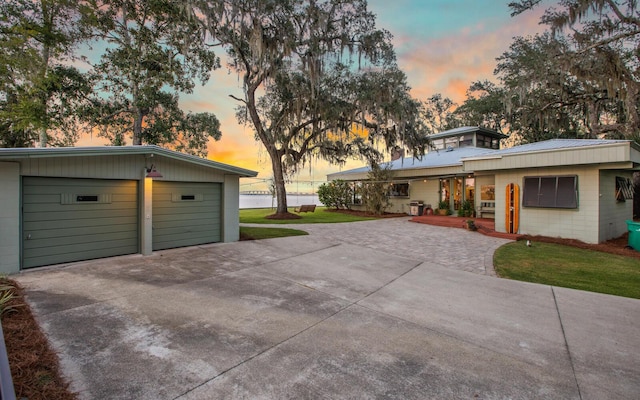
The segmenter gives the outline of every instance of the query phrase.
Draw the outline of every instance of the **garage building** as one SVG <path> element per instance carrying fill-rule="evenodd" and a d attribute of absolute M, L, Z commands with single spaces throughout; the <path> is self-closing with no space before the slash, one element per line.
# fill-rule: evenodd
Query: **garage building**
<path fill-rule="evenodd" d="M 27 268 L 135 253 L 147 255 L 157 250 L 219 242 L 231 242 L 239 240 L 239 177 L 255 177 L 257 172 L 153 146 L 121 147 L 33 148 L 0 149 L 0 273 L 14 273 Z"/>

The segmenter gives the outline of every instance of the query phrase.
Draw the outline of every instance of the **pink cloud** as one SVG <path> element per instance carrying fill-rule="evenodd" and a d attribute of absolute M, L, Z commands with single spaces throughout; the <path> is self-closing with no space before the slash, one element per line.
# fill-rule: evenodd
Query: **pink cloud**
<path fill-rule="evenodd" d="M 441 93 L 457 102 L 462 102 L 465 98 L 466 89 L 474 81 L 487 79 L 494 80 L 493 71 L 496 65 L 496 58 L 508 49 L 514 36 L 532 35 L 545 29 L 537 23 L 543 10 L 536 10 L 508 20 L 508 23 L 497 26 L 493 29 L 482 22 L 470 27 L 465 27 L 448 35 L 422 41 L 416 41 L 414 36 L 407 34 L 398 37 L 393 41 L 403 49 L 399 54 L 399 65 L 407 74 L 412 91 L 419 99 L 423 99 L 435 93 Z M 461 85 L 466 87 L 462 90 Z"/>

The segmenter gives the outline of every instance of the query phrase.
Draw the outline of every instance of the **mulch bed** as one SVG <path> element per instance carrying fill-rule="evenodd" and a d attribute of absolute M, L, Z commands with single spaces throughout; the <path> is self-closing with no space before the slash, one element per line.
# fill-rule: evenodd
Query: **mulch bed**
<path fill-rule="evenodd" d="M 628 247 L 628 232 L 617 238 L 598 244 L 591 244 L 572 239 L 564 239 L 539 236 L 532 236 L 526 235 L 521 238 L 521 240 L 530 240 L 534 243 L 539 242 L 560 244 L 570 246 L 591 250 L 640 259 L 640 252 Z"/>
<path fill-rule="evenodd" d="M 15 391 L 17 399 L 41 400 L 68 400 L 77 399 L 77 395 L 69 390 L 69 384 L 62 376 L 57 355 L 50 346 L 49 342 L 37 323 L 29 306 L 24 299 L 24 292 L 17 282 L 8 279 L 4 281 L 14 286 L 15 298 L 7 305 L 17 305 L 14 311 L 7 312 L 2 317 L 2 327 Z"/>

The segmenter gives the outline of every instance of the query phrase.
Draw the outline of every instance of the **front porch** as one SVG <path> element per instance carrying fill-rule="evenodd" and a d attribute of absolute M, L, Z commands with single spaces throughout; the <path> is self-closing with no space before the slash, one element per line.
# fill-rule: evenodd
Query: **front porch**
<path fill-rule="evenodd" d="M 472 220 L 477 228 L 477 232 L 487 236 L 513 240 L 517 240 L 523 236 L 519 234 L 510 234 L 495 231 L 495 220 L 490 218 L 477 218 L 450 216 L 425 215 L 421 216 L 415 216 L 409 220 L 413 222 L 431 225 L 466 229 L 467 225 L 466 221 Z"/>

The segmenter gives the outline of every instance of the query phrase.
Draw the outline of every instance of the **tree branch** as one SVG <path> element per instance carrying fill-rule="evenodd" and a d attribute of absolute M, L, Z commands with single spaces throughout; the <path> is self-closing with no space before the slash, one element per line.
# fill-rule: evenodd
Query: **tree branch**
<path fill-rule="evenodd" d="M 237 97 L 233 95 L 229 94 L 229 97 L 233 98 L 235 100 L 245 104 L 246 105 L 247 105 L 247 101 L 243 99 Z"/>
<path fill-rule="evenodd" d="M 638 29 L 633 31 L 629 32 L 622 33 L 594 43 L 576 52 L 578 54 L 582 54 L 588 51 L 598 47 L 604 46 L 612 42 L 629 37 L 635 36 L 640 34 L 640 29 Z"/>

